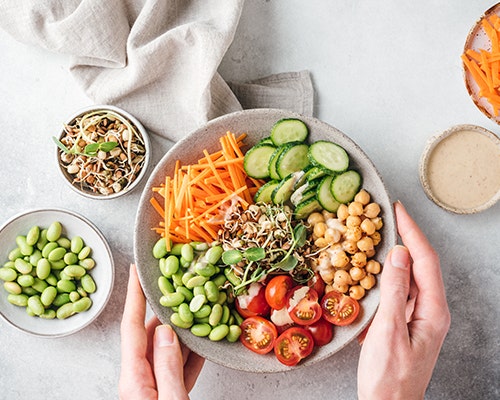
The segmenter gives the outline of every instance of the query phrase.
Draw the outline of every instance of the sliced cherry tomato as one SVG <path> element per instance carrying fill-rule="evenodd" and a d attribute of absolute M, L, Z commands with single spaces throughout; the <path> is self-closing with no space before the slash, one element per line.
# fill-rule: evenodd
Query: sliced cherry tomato
<path fill-rule="evenodd" d="M 301 327 L 291 327 L 282 333 L 276 340 L 274 346 L 274 351 L 279 361 L 288 366 L 293 366 L 299 363 L 304 358 L 310 355 L 314 347 L 314 340 L 310 332 Z"/>
<path fill-rule="evenodd" d="M 265 354 L 269 352 L 273 349 L 274 343 L 278 335 L 276 328 L 271 322 L 264 318 L 259 316 L 251 317 L 244 320 L 240 326 L 242 331 L 240 338 L 242 344 L 249 349 L 259 354 Z"/>
<path fill-rule="evenodd" d="M 237 310 L 243 318 L 247 318 L 253 316 L 265 316 L 269 315 L 270 311 L 270 307 L 267 302 L 265 296 L 265 287 L 261 284 L 256 282 L 251 284 L 248 289 L 248 293 L 240 295 L 237 297 L 235 302 Z"/>
<path fill-rule="evenodd" d="M 270 315 L 270 319 L 276 327 L 279 335 L 280 334 L 292 326 L 294 326 L 294 322 L 291 318 L 286 308 L 283 308 L 279 310 L 271 309 Z"/>
<path fill-rule="evenodd" d="M 276 310 L 279 310 L 285 307 L 287 299 L 287 295 L 290 290 L 294 285 L 293 279 L 288 275 L 279 275 L 274 277 L 270 280 L 266 286 L 265 292 L 265 296 L 266 300 L 270 307 Z"/>
<path fill-rule="evenodd" d="M 289 293 L 287 301 L 287 308 L 291 318 L 296 323 L 300 325 L 308 325 L 312 324 L 320 319 L 322 315 L 322 310 L 320 305 L 318 302 L 318 296 L 315 290 L 307 286 L 295 286 Z"/>
<path fill-rule="evenodd" d="M 307 283 L 308 286 L 311 287 L 316 290 L 317 294 L 318 294 L 318 298 L 322 298 L 325 292 L 325 283 L 317 271 L 314 275 Z"/>
<path fill-rule="evenodd" d="M 326 345 L 332 340 L 333 336 L 333 325 L 329 322 L 323 318 L 322 318 L 313 324 L 304 327 L 312 334 L 314 341 L 315 345 L 320 346 Z"/>
<path fill-rule="evenodd" d="M 321 302 L 321 306 L 323 310 L 323 315 L 325 319 L 335 325 L 342 326 L 351 324 L 357 317 L 360 311 L 360 306 L 358 301 L 351 297 L 333 290 L 325 294 Z"/>

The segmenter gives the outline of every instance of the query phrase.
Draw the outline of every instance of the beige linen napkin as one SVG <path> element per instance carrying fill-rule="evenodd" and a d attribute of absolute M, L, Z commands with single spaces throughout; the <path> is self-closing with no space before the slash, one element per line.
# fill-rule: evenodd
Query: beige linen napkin
<path fill-rule="evenodd" d="M 254 82 L 227 84 L 218 73 L 217 69 L 234 36 L 243 6 L 244 0 L 194 0 L 190 1 L 162 0 L 3 0 L 0 4 L 0 26 L 19 41 L 71 56 L 70 70 L 85 92 L 96 103 L 117 105 L 135 115 L 149 130 L 175 142 L 212 118 L 244 108 L 274 107 L 288 109 L 312 116 L 313 89 L 308 71 L 278 74 Z"/>

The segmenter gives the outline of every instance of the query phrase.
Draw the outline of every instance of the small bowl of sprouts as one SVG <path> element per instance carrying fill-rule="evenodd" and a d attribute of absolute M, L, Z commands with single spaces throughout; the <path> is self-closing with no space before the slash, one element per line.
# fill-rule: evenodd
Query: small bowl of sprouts
<path fill-rule="evenodd" d="M 115 198 L 129 192 L 136 187 L 146 173 L 151 153 L 149 140 L 146 130 L 138 120 L 127 112 L 114 106 L 102 105 L 96 105 L 81 110 L 68 119 L 59 137 L 52 137 L 57 146 L 57 159 L 60 171 L 66 180 L 77 193 L 90 198 L 107 199 Z"/>

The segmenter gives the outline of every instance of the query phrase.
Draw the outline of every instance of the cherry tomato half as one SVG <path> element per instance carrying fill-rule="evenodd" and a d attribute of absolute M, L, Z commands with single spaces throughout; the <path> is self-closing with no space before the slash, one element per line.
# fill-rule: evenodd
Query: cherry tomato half
<path fill-rule="evenodd" d="M 300 325 L 308 325 L 312 324 L 320 319 L 322 315 L 322 310 L 320 305 L 318 302 L 318 296 L 315 290 L 307 286 L 295 286 L 289 293 L 287 301 L 287 308 L 291 318 L 296 323 Z"/>
<path fill-rule="evenodd" d="M 244 320 L 240 326 L 242 331 L 240 338 L 242 344 L 249 349 L 259 354 L 265 354 L 269 352 L 273 349 L 274 343 L 278 335 L 276 328 L 271 322 L 264 318 L 259 316 L 251 317 Z"/>
<path fill-rule="evenodd" d="M 279 310 L 285 307 L 287 299 L 287 295 L 290 290 L 294 285 L 293 279 L 288 275 L 277 275 L 270 280 L 266 286 L 265 292 L 265 296 L 266 300 L 270 307 L 276 310 Z"/>
<path fill-rule="evenodd" d="M 343 326 L 351 324 L 357 317 L 360 311 L 360 306 L 358 301 L 351 297 L 333 290 L 324 295 L 323 299 L 321 301 L 321 306 L 323 310 L 323 317 L 334 325 Z"/>
<path fill-rule="evenodd" d="M 322 318 L 313 324 L 304 327 L 311 333 L 313 337 L 315 345 L 320 346 L 326 345 L 332 340 L 333 336 L 333 325 L 329 322 L 323 318 Z"/>
<path fill-rule="evenodd" d="M 291 327 L 282 333 L 276 340 L 274 346 L 274 351 L 278 360 L 285 365 L 289 366 L 293 366 L 299 363 L 304 358 L 310 355 L 314 347 L 314 340 L 310 332 L 301 327 Z"/>
<path fill-rule="evenodd" d="M 253 316 L 265 316 L 269 315 L 270 311 L 270 307 L 266 301 L 265 292 L 265 287 L 261 284 L 256 282 L 251 284 L 248 289 L 248 294 L 242 294 L 237 297 L 235 302 L 237 310 L 243 318 L 247 318 Z"/>
<path fill-rule="evenodd" d="M 307 285 L 312 288 L 315 289 L 318 295 L 318 298 L 322 298 L 325 292 L 325 283 L 317 271 L 314 275 L 307 283 Z"/>

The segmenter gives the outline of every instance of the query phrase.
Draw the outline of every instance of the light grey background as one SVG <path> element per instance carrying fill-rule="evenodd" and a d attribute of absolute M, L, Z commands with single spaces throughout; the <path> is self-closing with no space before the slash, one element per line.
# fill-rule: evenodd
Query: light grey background
<path fill-rule="evenodd" d="M 219 70 L 226 80 L 244 81 L 280 72 L 307 69 L 311 71 L 316 91 L 315 115 L 347 134 L 362 147 L 378 167 L 394 200 L 401 200 L 419 223 L 441 255 L 443 273 L 453 322 L 427 393 L 427 399 L 493 399 L 499 397 L 499 286 L 500 204 L 479 215 L 461 216 L 444 212 L 427 199 L 418 181 L 418 161 L 428 138 L 452 125 L 465 123 L 480 124 L 498 134 L 500 128 L 480 113 L 469 99 L 463 83 L 460 56 L 467 33 L 479 16 L 494 3 L 489 1 L 383 0 L 319 1 L 251 0 L 246 3 L 235 39 Z M 68 58 L 17 43 L 0 30 L 0 138 L 0 219 L 2 223 L 16 213 L 35 207 L 64 207 L 79 212 L 96 223 L 111 243 L 116 263 L 116 280 L 111 302 L 96 322 L 77 334 L 64 338 L 49 340 L 29 336 L 0 321 L 0 398 L 117 399 L 117 383 L 120 367 L 119 328 L 132 252 L 132 238 L 135 214 L 141 188 L 126 198 L 101 202 L 79 197 L 71 191 L 57 174 L 51 137 L 59 131 L 62 121 L 75 110 L 91 103 L 76 85 L 68 71 Z M 352 343 L 335 356 L 310 368 L 282 374 L 261 375 L 242 373 L 207 363 L 192 393 L 192 399 L 238 398 L 309 399 L 337 398 L 356 398 L 356 373 L 359 345 Z M 154 165 L 172 144 L 153 135 Z"/>

